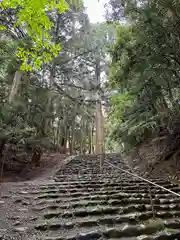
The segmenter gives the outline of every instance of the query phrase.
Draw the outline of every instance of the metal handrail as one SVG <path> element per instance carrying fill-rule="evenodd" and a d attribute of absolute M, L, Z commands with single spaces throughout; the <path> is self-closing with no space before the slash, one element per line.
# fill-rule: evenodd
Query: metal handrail
<path fill-rule="evenodd" d="M 177 196 L 180 197 L 180 194 L 177 193 L 171 190 L 159 185 L 160 184 L 157 184 L 138 175 L 133 173 L 131 173 L 128 171 L 116 166 L 116 165 L 113 164 L 105 160 L 104 162 L 105 162 L 115 168 L 122 171 L 123 172 L 124 172 L 130 175 L 140 179 L 143 180 L 143 181 L 155 186 L 160 188 Z"/>

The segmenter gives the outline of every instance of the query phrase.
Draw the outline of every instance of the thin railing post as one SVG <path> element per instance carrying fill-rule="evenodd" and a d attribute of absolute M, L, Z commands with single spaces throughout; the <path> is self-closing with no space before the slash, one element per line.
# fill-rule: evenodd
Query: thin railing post
<path fill-rule="evenodd" d="M 154 203 L 153 202 L 151 188 L 149 184 L 148 183 L 148 188 L 150 200 L 151 208 L 152 210 L 153 218 L 155 218 L 155 214 Z"/>

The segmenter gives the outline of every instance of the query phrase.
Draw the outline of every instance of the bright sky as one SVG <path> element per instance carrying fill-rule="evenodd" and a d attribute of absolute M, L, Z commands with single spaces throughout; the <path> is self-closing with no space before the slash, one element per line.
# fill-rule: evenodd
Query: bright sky
<path fill-rule="evenodd" d="M 90 20 L 92 23 L 101 22 L 105 20 L 103 16 L 105 13 L 104 8 L 105 0 L 83 0 L 84 2 L 84 4 L 87 9 L 87 11 L 86 9 L 88 15 L 89 15 Z"/>

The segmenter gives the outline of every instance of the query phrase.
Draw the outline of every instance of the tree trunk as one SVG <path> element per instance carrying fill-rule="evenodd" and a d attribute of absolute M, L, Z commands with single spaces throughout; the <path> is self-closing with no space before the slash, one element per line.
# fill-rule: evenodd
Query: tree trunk
<path fill-rule="evenodd" d="M 60 133 L 61 123 L 61 119 L 59 118 L 57 127 L 56 136 L 57 152 L 59 150 L 60 140 Z"/>
<path fill-rule="evenodd" d="M 98 55 L 96 58 L 96 65 L 95 72 L 97 88 L 96 91 L 97 96 L 96 105 L 96 154 L 99 154 L 100 156 L 100 173 L 102 173 L 102 168 L 104 161 L 104 155 L 105 151 L 104 146 L 104 123 L 102 111 L 101 96 L 99 90 L 101 81 L 100 83 L 100 79 L 101 69 L 100 62 L 100 58 Z"/>
<path fill-rule="evenodd" d="M 67 148 L 67 129 L 66 131 L 65 126 L 63 130 L 61 133 L 62 135 L 60 143 L 60 150 L 59 150 L 61 154 L 66 154 Z"/>
<path fill-rule="evenodd" d="M 93 125 L 90 124 L 88 131 L 89 130 L 88 136 L 89 134 L 89 154 L 92 154 L 93 153 L 92 149 L 93 151 Z"/>
<path fill-rule="evenodd" d="M 40 161 L 42 154 L 42 150 L 39 148 L 35 148 L 37 149 L 34 149 L 33 155 L 31 160 L 32 164 L 34 164 L 36 166 L 40 166 Z"/>
<path fill-rule="evenodd" d="M 55 65 L 53 61 L 52 66 L 50 72 L 50 80 L 49 85 L 50 89 L 49 90 L 47 98 L 48 97 L 45 113 L 46 111 L 46 115 L 48 115 L 49 114 L 52 103 L 52 98 L 51 96 L 52 92 L 52 88 L 54 81 L 54 77 Z M 48 134 L 48 130 L 50 127 L 50 123 L 49 116 L 47 119 L 47 116 L 45 120 L 45 124 L 44 128 L 45 127 L 44 131 L 46 135 Z"/>
<path fill-rule="evenodd" d="M 71 156 L 72 154 L 72 141 L 70 127 L 67 132 L 67 137 L 69 145 L 69 152 Z"/>
<path fill-rule="evenodd" d="M 1 165 L 0 176 L 0 182 L 4 181 L 3 180 L 4 167 L 4 163 L 3 152 L 5 148 L 6 140 L 4 139 L 2 139 L 2 141 L 0 145 L 0 161 Z"/>
<path fill-rule="evenodd" d="M 71 130 L 69 132 L 69 139 L 70 147 L 69 145 L 70 149 L 70 155 L 73 155 L 73 128 L 71 125 Z"/>
<path fill-rule="evenodd" d="M 84 121 L 83 117 L 85 116 L 82 116 L 81 123 L 81 137 L 80 142 L 81 140 L 80 145 L 80 154 L 83 154 L 84 144 Z"/>
<path fill-rule="evenodd" d="M 48 100 L 46 110 L 47 115 L 50 111 L 50 109 L 52 105 L 52 96 L 51 96 L 53 84 L 54 84 L 54 77 L 56 65 L 55 64 L 54 60 L 53 58 L 52 65 L 50 72 L 50 81 L 49 86 L 50 90 L 49 88 Z M 58 38 L 60 29 L 60 22 L 61 16 L 59 13 L 57 16 L 56 28 L 54 41 L 55 41 L 56 44 L 58 42 Z M 45 132 L 47 136 L 48 130 L 50 127 L 50 121 L 48 117 L 45 121 Z"/>
<path fill-rule="evenodd" d="M 101 102 L 97 102 L 96 105 L 96 154 L 104 154 L 104 121 L 102 111 L 102 107 Z"/>
<path fill-rule="evenodd" d="M 14 77 L 12 85 L 10 94 L 9 95 L 9 103 L 13 102 L 15 98 L 15 97 L 17 94 L 19 85 L 20 85 L 21 80 L 23 72 L 21 71 L 16 71 Z"/>
<path fill-rule="evenodd" d="M 75 136 L 76 122 L 77 108 L 77 103 L 75 103 L 73 114 L 71 128 L 71 154 L 74 154 L 75 144 Z"/>
<path fill-rule="evenodd" d="M 71 134 L 71 154 L 73 155 L 74 154 L 75 144 L 75 132 L 74 134 L 75 126 L 75 122 L 72 127 Z"/>
<path fill-rule="evenodd" d="M 65 138 L 64 136 L 61 141 L 59 152 L 62 154 L 65 154 L 66 152 Z"/>
<path fill-rule="evenodd" d="M 94 122 L 92 122 L 91 135 L 91 154 L 94 154 Z"/>

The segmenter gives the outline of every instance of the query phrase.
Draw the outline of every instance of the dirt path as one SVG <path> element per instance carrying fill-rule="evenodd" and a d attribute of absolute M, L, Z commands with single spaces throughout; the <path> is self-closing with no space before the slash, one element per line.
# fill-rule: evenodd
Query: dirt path
<path fill-rule="evenodd" d="M 44 153 L 42 157 L 40 162 L 40 166 L 26 165 L 23 169 L 19 174 L 11 172 L 5 172 L 3 175 L 3 182 L 21 182 L 25 181 L 49 179 L 49 178 L 56 169 L 60 168 L 64 161 L 68 156 L 68 155 L 57 153 Z"/>
<path fill-rule="evenodd" d="M 34 234 L 31 231 L 27 232 L 26 230 L 27 226 L 32 226 L 37 219 L 38 214 L 34 210 L 34 196 L 29 196 L 29 192 L 34 191 L 38 191 L 39 186 L 42 186 L 48 184 L 54 184 L 53 176 L 59 168 L 73 157 L 67 157 L 67 155 L 62 155 L 58 153 L 53 153 L 51 154 L 44 154 L 42 158 L 40 166 L 35 168 L 35 167 L 30 166 L 30 168 L 26 167 L 19 176 L 12 174 L 10 177 L 10 173 L 6 174 L 4 178 L 4 182 L 0 186 L 0 239 L 6 240 L 13 240 L 28 239 L 28 233 L 30 237 Z M 23 236 L 23 232 L 26 232 L 25 236 Z M 36 240 L 38 239 L 36 235 Z"/>

